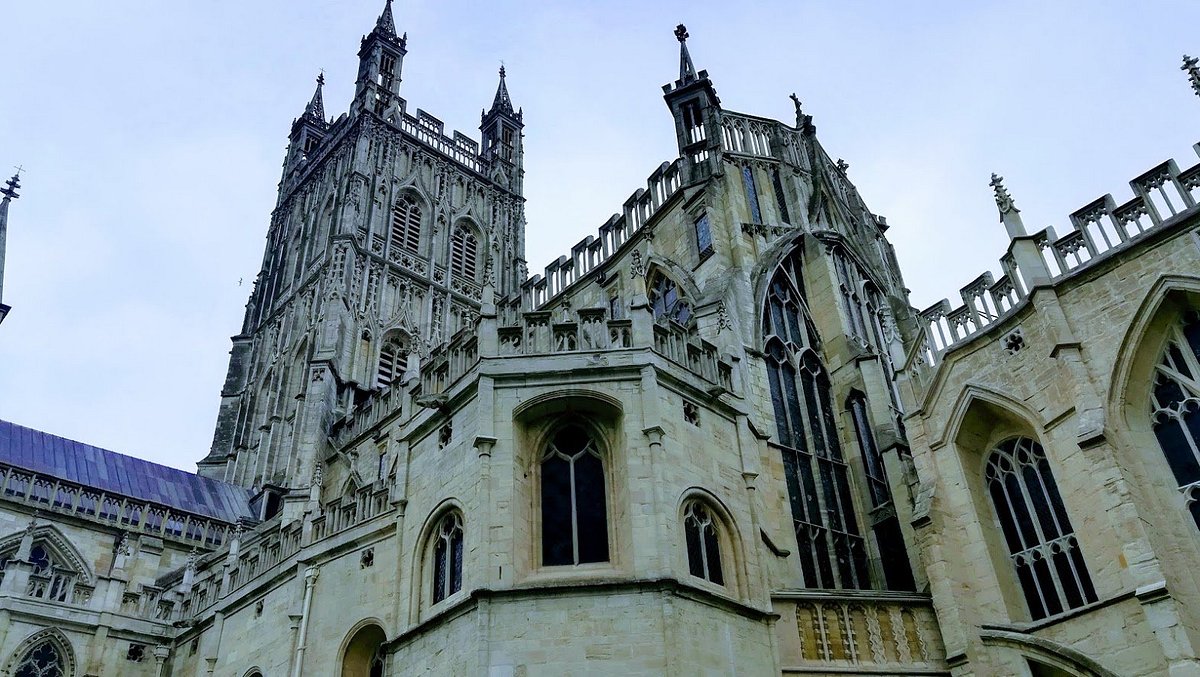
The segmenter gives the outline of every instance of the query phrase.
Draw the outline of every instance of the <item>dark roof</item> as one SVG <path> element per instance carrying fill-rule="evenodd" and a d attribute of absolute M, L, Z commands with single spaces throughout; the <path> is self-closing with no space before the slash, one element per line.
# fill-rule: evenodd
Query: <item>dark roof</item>
<path fill-rule="evenodd" d="M 243 517 L 253 517 L 249 504 L 252 494 L 248 489 L 53 435 L 0 420 L 0 463 L 65 480 L 109 493 L 154 502 L 188 512 L 231 522 Z"/>

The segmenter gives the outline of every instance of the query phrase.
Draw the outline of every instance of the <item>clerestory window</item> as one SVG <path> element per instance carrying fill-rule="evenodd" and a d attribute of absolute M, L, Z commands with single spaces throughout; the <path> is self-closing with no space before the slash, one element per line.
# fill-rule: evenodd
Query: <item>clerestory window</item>
<path fill-rule="evenodd" d="M 1196 524 L 1200 527 L 1200 312 L 1188 311 L 1171 327 L 1166 344 L 1155 368 L 1150 403 L 1151 424 L 1162 452 L 1177 482 L 1185 504 Z"/>
<path fill-rule="evenodd" d="M 1002 443 L 987 457 L 985 477 L 990 497 L 1003 533 L 1018 580 L 1033 621 L 1098 600 L 1088 571 L 1044 450 L 1038 442 L 1027 437 L 1016 437 Z"/>
<path fill-rule="evenodd" d="M 573 565 L 609 561 L 605 471 L 604 464 L 596 440 L 579 424 L 572 423 L 563 426 L 551 437 L 542 454 L 540 496 L 541 500 L 542 562 L 544 566 Z"/>

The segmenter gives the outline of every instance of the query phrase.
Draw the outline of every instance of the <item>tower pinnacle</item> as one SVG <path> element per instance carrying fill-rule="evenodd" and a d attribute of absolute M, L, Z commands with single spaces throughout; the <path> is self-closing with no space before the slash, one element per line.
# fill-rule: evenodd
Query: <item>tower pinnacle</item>
<path fill-rule="evenodd" d="M 681 47 L 680 58 L 680 71 L 679 80 L 685 84 L 696 79 L 697 75 L 694 65 L 687 48 L 686 41 L 689 36 L 685 25 L 681 23 L 675 29 L 674 34 L 680 43 Z"/>
<path fill-rule="evenodd" d="M 376 23 L 375 30 L 384 35 L 391 37 L 396 37 L 396 30 L 392 10 L 392 0 L 385 0 L 385 6 Z"/>
<path fill-rule="evenodd" d="M 6 181 L 4 188 L 0 189 L 0 193 L 3 197 L 0 201 L 0 323 L 6 316 L 11 307 L 3 303 L 3 288 L 8 210 L 10 201 L 19 197 L 16 191 L 20 189 L 19 176 L 21 170 L 18 166 L 16 173 Z"/>
<path fill-rule="evenodd" d="M 301 119 L 323 126 L 326 124 L 323 103 L 323 97 L 322 92 L 325 79 L 322 71 L 318 76 L 316 80 L 316 88 L 310 101 L 306 106 Z"/>
<path fill-rule="evenodd" d="M 993 187 L 995 200 L 1000 214 L 1000 218 L 1010 237 L 1019 237 L 1027 235 L 1015 203 L 1003 183 L 1003 178 L 993 172 L 989 186 Z"/>
<path fill-rule="evenodd" d="M 1188 75 L 1190 83 L 1195 93 L 1200 97 L 1200 64 L 1200 58 L 1189 56 L 1185 54 L 1183 57 L 1183 62 L 1181 66 L 1181 70 L 1185 71 Z"/>
<path fill-rule="evenodd" d="M 505 68 L 502 64 L 499 69 L 499 81 L 496 93 L 490 110 L 488 114 L 499 112 L 511 115 L 514 111 L 509 93 L 506 86 L 506 72 Z"/>

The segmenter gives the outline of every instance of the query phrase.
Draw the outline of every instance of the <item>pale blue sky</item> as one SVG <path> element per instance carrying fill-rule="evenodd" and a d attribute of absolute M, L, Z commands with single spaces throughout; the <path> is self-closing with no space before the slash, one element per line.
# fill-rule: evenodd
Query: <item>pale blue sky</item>
<path fill-rule="evenodd" d="M 512 99 L 526 111 L 529 268 L 535 272 L 602 223 L 659 163 L 674 157 L 674 136 L 659 87 L 677 76 L 676 22 L 687 23 L 695 65 L 710 72 L 725 108 L 791 121 L 793 90 L 803 100 L 829 153 L 850 163 L 849 174 L 873 210 L 887 216 L 914 305 L 924 308 L 991 268 L 1007 246 L 987 185 L 991 171 L 1003 174 L 1029 228 L 1068 229 L 1067 213 L 1110 191 L 1120 203 L 1130 196 L 1127 180 L 1170 156 L 1186 167 L 1197 161 L 1190 144 L 1200 140 L 1200 103 L 1179 68 L 1182 52 L 1200 52 L 1200 2 L 811 3 L 792 0 L 737 7 L 714 2 L 475 3 L 397 1 L 397 28 L 410 34 L 402 92 L 409 102 L 476 138 L 479 110 L 491 102 L 500 60 L 507 64 Z M 328 1 L 60 2 L 6 4 L 0 11 L 0 175 L 19 162 L 29 170 L 10 218 L 5 300 L 15 308 L 0 329 L 0 418 L 190 470 L 208 449 L 229 347 L 259 263 L 290 121 L 302 111 L 319 68 L 326 71 L 325 110 L 332 116 L 344 111 L 352 91 L 359 37 L 371 28 L 383 0 Z"/>

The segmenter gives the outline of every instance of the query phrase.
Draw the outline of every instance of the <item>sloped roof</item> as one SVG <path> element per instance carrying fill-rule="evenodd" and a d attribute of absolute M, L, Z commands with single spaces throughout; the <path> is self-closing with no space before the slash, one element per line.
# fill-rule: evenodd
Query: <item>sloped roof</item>
<path fill-rule="evenodd" d="M 109 493 L 154 502 L 192 513 L 231 522 L 243 517 L 254 517 L 249 505 L 253 493 L 248 489 L 79 442 L 0 420 L 0 463 L 64 480 Z"/>

